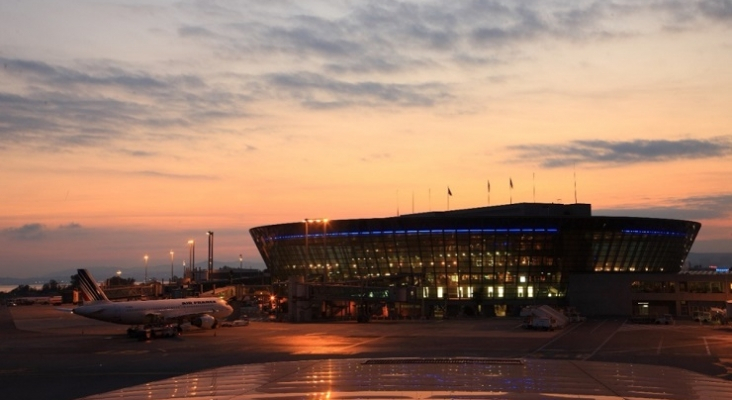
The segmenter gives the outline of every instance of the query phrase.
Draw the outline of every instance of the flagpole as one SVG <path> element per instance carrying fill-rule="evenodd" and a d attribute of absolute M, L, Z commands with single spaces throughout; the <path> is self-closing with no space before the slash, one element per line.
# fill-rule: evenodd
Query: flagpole
<path fill-rule="evenodd" d="M 447 202 L 447 211 L 451 210 L 450 209 L 449 203 L 449 199 L 451 195 L 451 192 L 448 185 L 447 190 L 446 198 Z"/>
<path fill-rule="evenodd" d="M 575 165 L 574 176 L 574 192 L 575 204 L 577 204 L 577 188 L 576 171 L 576 167 Z"/>
<path fill-rule="evenodd" d="M 487 205 L 490 206 L 490 182 L 491 181 L 487 180 Z"/>
<path fill-rule="evenodd" d="M 509 178 L 510 190 L 510 204 L 512 204 L 512 195 L 513 185 L 512 178 Z"/>
<path fill-rule="evenodd" d="M 396 195 L 396 215 L 398 216 L 400 215 L 399 210 L 399 191 L 397 188 Z"/>

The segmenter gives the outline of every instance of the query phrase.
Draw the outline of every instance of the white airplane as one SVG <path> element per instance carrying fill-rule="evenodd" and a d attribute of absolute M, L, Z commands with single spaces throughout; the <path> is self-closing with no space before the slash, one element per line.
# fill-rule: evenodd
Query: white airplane
<path fill-rule="evenodd" d="M 143 326 L 167 324 L 177 324 L 180 332 L 180 325 L 187 322 L 202 329 L 213 329 L 219 326 L 218 319 L 227 318 L 234 310 L 223 299 L 215 298 L 190 298 L 121 302 L 114 302 L 110 301 L 89 272 L 85 269 L 77 269 L 80 286 L 84 297 L 84 304 L 71 310 L 75 314 L 89 318 L 112 323 Z"/>

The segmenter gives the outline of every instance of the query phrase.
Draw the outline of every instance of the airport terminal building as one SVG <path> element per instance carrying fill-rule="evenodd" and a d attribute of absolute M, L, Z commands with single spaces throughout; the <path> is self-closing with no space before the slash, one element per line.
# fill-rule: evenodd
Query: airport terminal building
<path fill-rule="evenodd" d="M 363 311 L 364 304 L 383 306 L 385 313 L 402 317 L 423 317 L 464 314 L 499 315 L 514 313 L 520 307 L 533 304 L 547 304 L 562 307 L 574 306 L 586 314 L 605 314 L 628 313 L 634 305 L 626 304 L 619 308 L 610 299 L 620 293 L 617 288 L 601 283 L 607 281 L 630 287 L 636 276 L 679 274 L 700 228 L 700 222 L 651 218 L 593 216 L 589 204 L 561 204 L 521 203 L 515 204 L 440 212 L 417 213 L 385 218 L 338 220 L 310 220 L 251 228 L 250 233 L 274 281 L 290 283 L 287 297 L 291 306 L 299 303 L 296 320 L 347 315 Z"/>

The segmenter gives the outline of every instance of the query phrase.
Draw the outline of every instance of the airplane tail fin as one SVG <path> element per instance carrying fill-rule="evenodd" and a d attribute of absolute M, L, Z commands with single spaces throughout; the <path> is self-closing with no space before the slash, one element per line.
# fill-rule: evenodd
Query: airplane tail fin
<path fill-rule="evenodd" d="M 109 302 L 109 300 L 92 276 L 90 272 L 85 269 L 77 269 L 79 283 L 85 302 Z"/>

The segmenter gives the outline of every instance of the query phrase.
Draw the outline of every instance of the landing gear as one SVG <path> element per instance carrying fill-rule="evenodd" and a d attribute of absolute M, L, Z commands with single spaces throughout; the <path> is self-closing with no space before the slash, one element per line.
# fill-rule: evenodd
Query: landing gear
<path fill-rule="evenodd" d="M 147 341 L 156 338 L 166 338 L 179 336 L 182 332 L 182 328 L 178 325 L 167 325 L 153 326 L 148 325 L 144 326 L 140 326 L 130 327 L 127 331 L 128 337 L 137 339 L 140 341 Z"/>
<path fill-rule="evenodd" d="M 150 340 L 153 336 L 152 330 L 148 329 L 144 329 L 140 331 L 139 331 L 137 337 L 139 341 L 146 341 Z"/>

